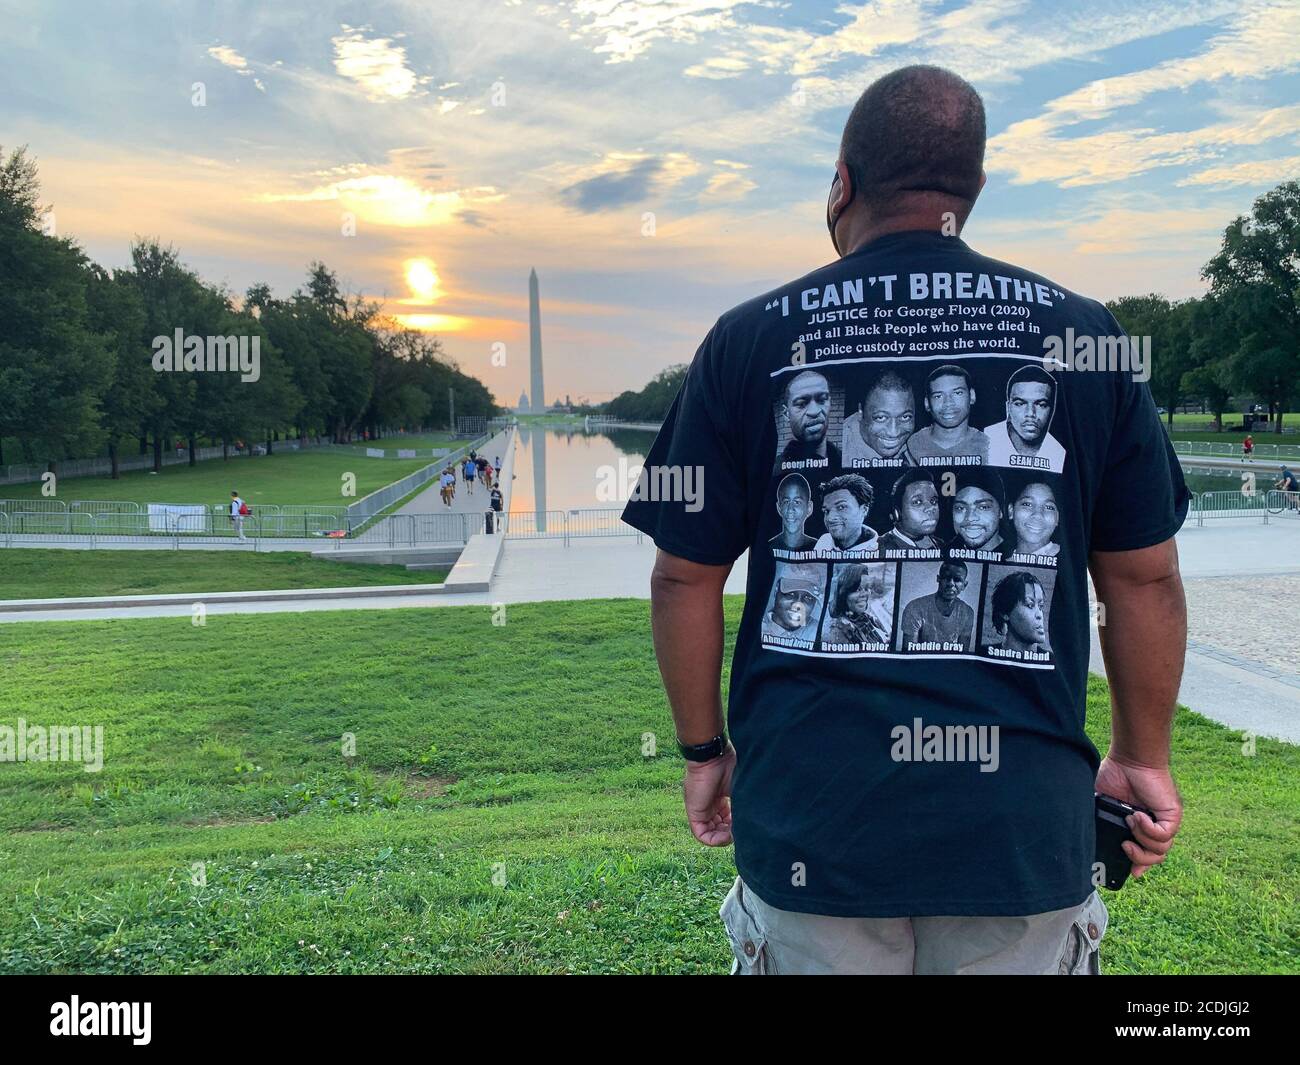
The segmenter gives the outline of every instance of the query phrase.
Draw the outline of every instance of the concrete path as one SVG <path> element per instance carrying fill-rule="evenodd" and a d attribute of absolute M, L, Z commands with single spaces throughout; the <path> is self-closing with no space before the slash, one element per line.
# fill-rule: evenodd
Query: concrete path
<path fill-rule="evenodd" d="M 476 482 L 472 488 L 463 482 L 460 471 L 463 461 L 463 457 L 456 465 L 456 493 L 451 506 L 445 505 L 441 500 L 437 478 L 430 482 L 430 486 L 393 512 L 394 515 L 421 514 L 462 513 L 481 515 L 490 506 L 489 489 L 480 482 Z M 494 459 L 500 456 L 504 462 L 509 436 L 508 430 L 504 430 L 493 436 L 488 443 L 477 449 L 477 453 L 495 464 Z"/>

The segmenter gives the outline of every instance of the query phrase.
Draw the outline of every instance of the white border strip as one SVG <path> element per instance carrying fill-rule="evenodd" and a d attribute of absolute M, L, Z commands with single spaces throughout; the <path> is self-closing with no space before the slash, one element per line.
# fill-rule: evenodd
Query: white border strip
<path fill-rule="evenodd" d="M 819 652 L 760 643 L 763 650 L 813 657 L 834 659 L 849 658 L 884 658 L 909 660 L 913 661 L 947 659 L 965 661 L 977 661 L 1013 667 L 1040 670 L 1055 671 L 1055 663 L 1030 663 L 977 655 L 973 653 L 945 653 L 923 652 L 905 653 L 883 652 Z"/>
<path fill-rule="evenodd" d="M 893 355 L 813 361 L 798 365 L 784 366 L 768 375 L 773 378 L 782 373 L 795 370 L 811 370 L 821 366 L 853 364 L 877 362 L 894 362 L 903 361 L 952 362 L 957 359 L 972 358 L 1000 358 L 1015 359 L 1041 364 L 1045 361 L 1043 356 L 1022 355 L 1010 352 L 969 352 L 953 353 L 949 352 L 935 355 L 913 356 Z"/>

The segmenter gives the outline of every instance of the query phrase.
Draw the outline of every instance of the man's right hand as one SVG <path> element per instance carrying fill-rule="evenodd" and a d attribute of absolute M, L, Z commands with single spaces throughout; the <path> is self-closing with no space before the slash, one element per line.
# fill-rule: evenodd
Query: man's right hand
<path fill-rule="evenodd" d="M 1116 757 L 1107 756 L 1099 766 L 1095 787 L 1098 792 L 1153 811 L 1155 820 L 1140 812 L 1130 815 L 1128 823 L 1136 842 L 1126 841 L 1122 849 L 1132 862 L 1132 876 L 1139 877 L 1149 868 L 1163 861 L 1181 824 L 1183 813 L 1181 798 L 1167 768 L 1142 766 Z"/>
<path fill-rule="evenodd" d="M 732 843 L 730 795 L 732 775 L 736 760 L 736 752 L 729 742 L 726 750 L 716 758 L 703 763 L 687 762 L 683 785 L 686 814 L 693 835 L 706 846 L 726 846 Z"/>

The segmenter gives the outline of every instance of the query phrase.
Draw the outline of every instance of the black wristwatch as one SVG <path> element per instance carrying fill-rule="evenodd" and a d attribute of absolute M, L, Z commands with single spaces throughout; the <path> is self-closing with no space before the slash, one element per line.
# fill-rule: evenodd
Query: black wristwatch
<path fill-rule="evenodd" d="M 678 748 L 682 755 L 687 761 L 698 762 L 706 762 L 718 757 L 726 750 L 728 743 L 725 732 L 704 743 L 691 745 L 685 744 L 678 740 Z"/>

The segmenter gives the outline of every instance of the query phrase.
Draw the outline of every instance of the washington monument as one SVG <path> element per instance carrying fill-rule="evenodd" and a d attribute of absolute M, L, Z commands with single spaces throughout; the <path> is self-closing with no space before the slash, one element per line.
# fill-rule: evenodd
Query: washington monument
<path fill-rule="evenodd" d="M 543 380 L 540 312 L 538 278 L 535 269 L 531 269 L 529 277 L 530 312 L 530 366 L 531 372 L 530 411 L 544 414 L 546 409 Z"/>

